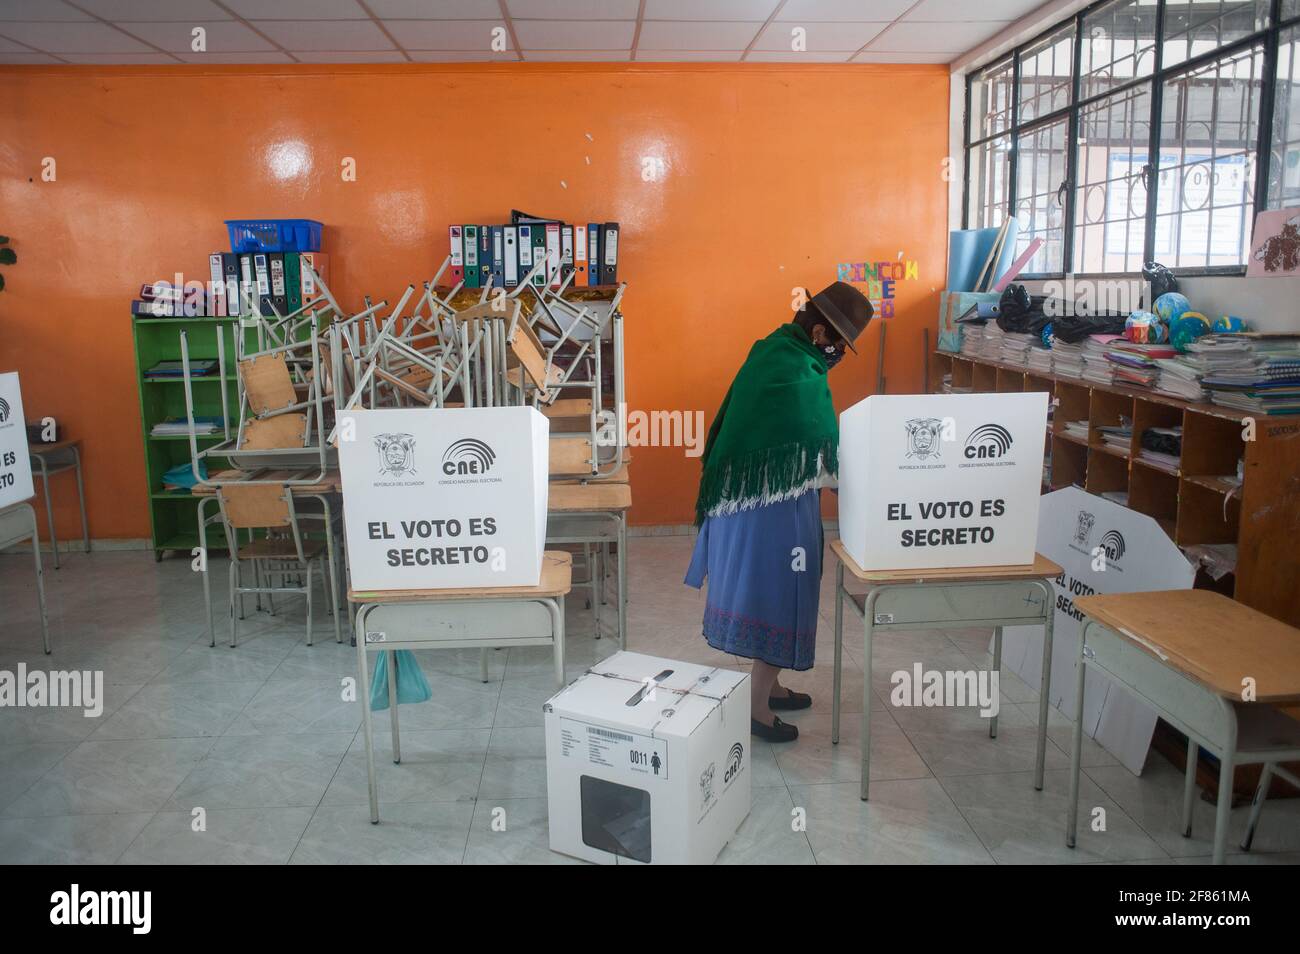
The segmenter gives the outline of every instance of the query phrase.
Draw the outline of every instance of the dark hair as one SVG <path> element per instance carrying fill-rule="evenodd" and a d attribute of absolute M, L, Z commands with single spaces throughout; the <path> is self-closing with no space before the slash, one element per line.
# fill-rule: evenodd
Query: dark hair
<path fill-rule="evenodd" d="M 814 306 L 809 302 L 795 314 L 794 322 L 806 331 L 811 339 L 814 326 L 819 324 L 823 326 L 831 344 L 836 344 L 844 338 L 835 326 Z"/>

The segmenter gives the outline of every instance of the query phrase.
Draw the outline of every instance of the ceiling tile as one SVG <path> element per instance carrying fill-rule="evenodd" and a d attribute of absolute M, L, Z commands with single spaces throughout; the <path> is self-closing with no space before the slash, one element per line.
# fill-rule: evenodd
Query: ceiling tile
<path fill-rule="evenodd" d="M 14 20 L 27 21 L 85 21 L 93 18 L 58 0 L 0 0 L 0 21 Z"/>
<path fill-rule="evenodd" d="M 636 62 L 738 62 L 742 54 L 741 51 L 707 51 L 685 50 L 652 50 L 638 49 L 636 53 Z"/>
<path fill-rule="evenodd" d="M 103 54 L 81 53 L 60 54 L 64 59 L 71 63 L 78 64 L 109 65 L 133 65 L 167 64 L 174 65 L 178 62 L 175 57 L 162 53 L 145 52 L 147 53 L 111 53 Z"/>
<path fill-rule="evenodd" d="M 524 49 L 523 54 L 525 61 L 541 62 L 576 61 L 620 61 L 625 62 L 630 60 L 631 50 L 585 50 L 571 51 L 549 50 L 530 50 Z"/>
<path fill-rule="evenodd" d="M 6 36 L 44 52 L 108 53 L 150 52 L 149 47 L 106 25 L 95 22 L 61 23 L 35 23 L 7 22 L 0 31 Z"/>
<path fill-rule="evenodd" d="M 828 62 L 843 63 L 848 61 L 853 51 L 814 51 L 802 52 L 780 51 L 767 51 L 753 50 L 745 58 L 747 62 L 774 62 L 807 63 Z"/>
<path fill-rule="evenodd" d="M 318 52 L 298 51 L 293 54 L 300 61 L 306 63 L 400 63 L 407 62 L 406 57 L 398 50 L 377 50 L 375 51 L 335 52 Z"/>
<path fill-rule="evenodd" d="M 781 22 L 854 21 L 891 21 L 906 11 L 917 0 L 787 0 L 776 19 Z M 968 3 L 972 0 L 962 0 Z"/>
<path fill-rule="evenodd" d="M 288 64 L 295 61 L 283 52 L 270 51 L 268 52 L 236 52 L 180 53 L 176 54 L 185 62 L 192 64 L 223 65 L 230 64 Z"/>
<path fill-rule="evenodd" d="M 169 23 L 122 23 L 122 28 L 143 40 L 169 52 L 192 52 L 192 28 L 203 27 L 206 32 L 206 48 L 208 52 L 244 52 L 270 50 L 276 49 L 273 45 L 243 24 L 233 21 Z"/>
<path fill-rule="evenodd" d="M 630 49 L 635 29 L 635 23 L 628 21 L 515 21 L 514 25 L 519 44 L 524 50 L 572 50 L 576 49 L 597 50 L 611 50 Z"/>
<path fill-rule="evenodd" d="M 870 49 L 877 52 L 903 52 L 916 51 L 962 53 L 972 49 L 1008 25 L 1000 22 L 960 23 L 913 23 L 898 21 L 870 44 Z"/>
<path fill-rule="evenodd" d="M 640 0 L 507 0 L 507 7 L 513 19 L 636 20 Z"/>
<path fill-rule="evenodd" d="M 501 61 L 518 62 L 518 55 L 513 51 L 504 52 L 482 51 L 430 51 L 408 50 L 411 59 L 418 62 L 449 62 Z"/>
<path fill-rule="evenodd" d="M 883 31 L 889 23 L 838 23 L 809 21 L 806 25 L 787 23 L 773 23 L 763 30 L 755 44 L 755 50 L 783 51 L 791 53 L 792 30 L 802 27 L 806 32 L 806 51 L 838 51 L 853 52 L 858 50 Z"/>
<path fill-rule="evenodd" d="M 399 45 L 407 49 L 438 50 L 480 50 L 491 51 L 494 29 L 503 28 L 502 20 L 465 20 L 443 21 L 413 20 L 393 20 L 382 23 Z M 511 45 L 507 35 L 507 46 Z"/>
<path fill-rule="evenodd" d="M 222 0 L 226 5 L 240 16 L 250 20 L 266 20 L 353 19 L 364 18 L 369 16 L 356 0 Z"/>
<path fill-rule="evenodd" d="M 320 21 L 260 21 L 256 24 L 259 29 L 287 50 L 344 50 L 349 51 L 392 50 L 394 46 L 373 21 L 352 21 L 324 20 Z"/>
<path fill-rule="evenodd" d="M 645 20 L 680 20 L 751 21 L 764 22 L 778 6 L 776 0 L 646 0 Z"/>
<path fill-rule="evenodd" d="M 666 50 L 671 49 L 691 49 L 744 50 L 753 39 L 762 24 L 755 22 L 730 22 L 710 21 L 684 22 L 646 21 L 642 26 L 638 47 Z"/>
<path fill-rule="evenodd" d="M 367 0 L 367 5 L 378 19 L 407 19 L 501 19 L 501 9 L 498 0 L 437 0 L 436 4 L 428 0 Z"/>
<path fill-rule="evenodd" d="M 976 3 L 969 0 L 922 0 L 902 18 L 907 22 L 1011 21 L 1021 17 L 1041 5 L 1042 0 L 980 0 Z"/>
<path fill-rule="evenodd" d="M 63 62 L 47 54 L 27 52 L 0 52 L 0 65 L 32 65 L 55 64 Z"/>
<path fill-rule="evenodd" d="M 115 22 L 154 22 L 195 20 L 230 20 L 232 16 L 210 0 L 75 0 L 77 6 L 94 15 Z"/>
<path fill-rule="evenodd" d="M 874 52 L 869 50 L 863 52 L 852 58 L 851 62 L 858 63 L 916 63 L 927 64 L 931 63 L 944 64 L 951 62 L 957 54 L 936 52 Z"/>

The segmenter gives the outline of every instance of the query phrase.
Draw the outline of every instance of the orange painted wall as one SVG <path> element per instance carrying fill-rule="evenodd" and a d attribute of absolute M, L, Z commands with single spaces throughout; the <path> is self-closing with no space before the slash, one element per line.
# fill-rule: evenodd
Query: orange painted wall
<path fill-rule="evenodd" d="M 334 292 L 359 309 L 363 293 L 393 301 L 407 282 L 430 278 L 444 255 L 449 222 L 505 222 L 512 207 L 576 221 L 598 218 L 622 222 L 620 275 L 631 284 L 625 300 L 630 409 L 702 409 L 710 420 L 751 342 L 790 316 L 791 287 L 832 282 L 840 262 L 910 259 L 919 263 L 919 278 L 899 284 L 897 314 L 889 322 L 886 375 L 893 394 L 921 388 L 923 327 L 931 326 L 944 276 L 947 188 L 940 175 L 947 142 L 948 75 L 942 66 L 460 64 L 404 67 L 0 68 L 0 234 L 9 234 L 20 258 L 0 295 L 0 370 L 19 369 L 29 418 L 51 414 L 84 440 L 91 532 L 97 538 L 146 538 L 149 528 L 128 304 L 140 284 L 177 272 L 204 278 L 207 253 L 227 246 L 222 219 L 241 216 L 311 217 L 326 222 Z M 690 522 L 699 464 L 677 448 L 635 450 L 633 523 L 681 524 Z M 847 407 L 874 387 L 879 330 L 831 376 L 838 407 Z M 64 484 L 56 513 L 66 539 L 75 537 L 75 494 Z M 662 156 L 665 173 L 654 182 L 642 179 L 644 156 Z M 57 181 L 41 181 L 43 156 L 57 160 Z M 357 182 L 339 176 L 343 157 L 356 160 Z"/>

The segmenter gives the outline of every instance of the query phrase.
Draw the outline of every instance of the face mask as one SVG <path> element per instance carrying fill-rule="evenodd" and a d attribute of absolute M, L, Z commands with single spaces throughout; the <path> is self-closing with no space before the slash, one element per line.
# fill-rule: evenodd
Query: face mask
<path fill-rule="evenodd" d="M 844 352 L 834 345 L 823 345 L 821 348 L 825 360 L 827 364 L 828 370 L 835 367 L 841 361 L 844 356 Z"/>

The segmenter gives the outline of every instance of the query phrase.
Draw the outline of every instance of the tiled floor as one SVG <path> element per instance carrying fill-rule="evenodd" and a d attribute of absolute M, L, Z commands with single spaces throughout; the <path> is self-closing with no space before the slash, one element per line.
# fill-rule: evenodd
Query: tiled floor
<path fill-rule="evenodd" d="M 571 862 L 548 851 L 541 703 L 553 693 L 548 650 L 515 649 L 492 653 L 490 682 L 479 682 L 477 653 L 422 653 L 434 700 L 402 709 L 403 762 L 378 758 L 382 824 L 369 824 L 359 705 L 343 700 L 343 679 L 354 674 L 354 649 L 332 643 L 332 627 L 320 625 L 317 645 L 304 645 L 301 601 L 281 607 L 280 617 L 250 613 L 239 648 L 207 646 L 200 585 L 184 559 L 155 563 L 149 553 L 68 554 L 62 570 L 45 573 L 55 654 L 41 655 L 28 556 L 0 556 L 0 669 L 103 669 L 106 683 L 104 715 L 85 719 L 80 710 L 0 708 L 0 863 Z M 872 800 L 857 799 L 858 719 L 862 697 L 861 644 L 847 640 L 843 745 L 829 744 L 831 574 L 824 578 L 817 667 L 788 681 L 815 697 L 813 710 L 790 716 L 803 733 L 797 743 L 776 747 L 754 740 L 753 809 L 720 861 L 727 863 L 1163 863 L 1208 861 L 1214 809 L 1198 800 L 1195 838 L 1177 833 L 1182 776 L 1155 754 L 1139 779 L 1089 742 L 1081 804 L 1105 809 L 1105 832 L 1081 825 L 1078 849 L 1062 844 L 1070 723 L 1052 713 L 1046 791 L 1032 789 L 1037 694 L 1012 674 L 1002 673 L 1004 703 L 996 742 L 974 709 L 890 709 L 886 704 L 889 672 L 921 662 L 928 668 L 974 668 L 987 662 L 988 631 L 892 635 L 878 640 L 874 668 Z M 747 662 L 711 651 L 699 635 L 702 595 L 680 584 L 692 541 L 685 537 L 644 537 L 630 544 L 630 648 L 671 658 L 736 667 Z M 1233 811 L 1230 862 L 1300 862 L 1300 801 L 1269 802 L 1251 854 L 1235 851 L 1246 809 Z M 569 677 L 616 649 L 612 639 L 596 639 L 580 593 L 569 604 Z M 223 594 L 224 567 L 214 568 L 214 589 Z M 389 744 L 382 728 L 375 736 L 381 751 Z"/>

